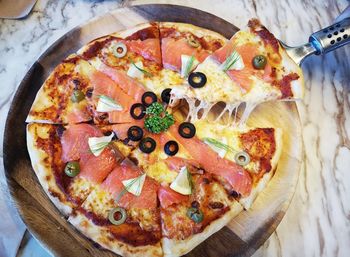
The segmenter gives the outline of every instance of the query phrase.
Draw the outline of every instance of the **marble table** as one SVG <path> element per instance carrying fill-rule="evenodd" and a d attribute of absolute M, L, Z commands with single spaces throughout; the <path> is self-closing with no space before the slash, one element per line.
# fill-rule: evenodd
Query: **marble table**
<path fill-rule="evenodd" d="M 304 71 L 306 84 L 306 94 L 303 102 L 297 102 L 303 125 L 304 162 L 296 192 L 288 211 L 278 228 L 254 256 L 350 256 L 350 112 L 350 45 L 325 56 L 314 56 L 307 59 L 302 67 Z M 188 1 L 183 0 L 173 1 L 116 1 L 80 0 L 42 1 L 38 0 L 33 11 L 25 20 L 0 20 L 0 130 L 2 135 L 6 116 L 15 90 L 24 75 L 36 58 L 54 41 L 75 26 L 95 16 L 121 6 L 138 3 L 174 3 L 199 8 L 217 15 L 231 22 L 239 27 L 244 25 L 250 17 L 257 17 L 279 38 L 290 45 L 297 45 L 306 42 L 310 33 L 330 24 L 349 3 L 345 0 L 297 0 L 293 1 L 267 0 L 216 0 Z M 50 256 L 27 233 L 17 256 Z M 2 164 L 0 170 L 0 188 L 4 188 Z M 21 222 L 13 218 L 14 225 L 21 231 Z M 12 212 L 7 204 L 0 213 Z M 8 197 L 5 188 L 1 194 L 0 200 Z M 1 135 L 0 141 L 1 145 L 3 140 Z M 2 149 L 0 153 L 2 163 Z"/>

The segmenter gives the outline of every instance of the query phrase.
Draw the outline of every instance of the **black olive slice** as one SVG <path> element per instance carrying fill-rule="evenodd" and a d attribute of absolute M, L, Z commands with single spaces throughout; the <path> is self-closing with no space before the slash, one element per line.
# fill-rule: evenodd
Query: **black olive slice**
<path fill-rule="evenodd" d="M 150 106 L 151 105 L 155 102 L 157 102 L 157 98 L 156 94 L 152 93 L 154 92 L 149 91 L 145 92 L 142 96 L 142 104 L 146 107 Z"/>
<path fill-rule="evenodd" d="M 139 145 L 139 148 L 142 152 L 146 153 L 150 153 L 154 151 L 156 147 L 156 141 L 153 139 L 149 137 L 147 137 L 142 139 Z"/>
<path fill-rule="evenodd" d="M 170 93 L 172 89 L 171 88 L 167 88 L 163 90 L 161 94 L 161 98 L 164 103 L 169 103 L 170 101 L 171 95 Z"/>
<path fill-rule="evenodd" d="M 146 108 L 143 104 L 139 103 L 135 103 L 137 104 L 133 104 L 130 109 L 130 114 L 132 118 L 138 120 L 142 119 L 145 115 Z"/>
<path fill-rule="evenodd" d="M 194 125 L 192 123 L 188 122 L 184 122 L 179 125 L 178 131 L 181 136 L 185 138 L 192 138 L 195 134 L 196 133 L 196 129 Z"/>
<path fill-rule="evenodd" d="M 178 153 L 179 148 L 178 143 L 175 141 L 171 141 L 173 140 L 169 141 L 164 145 L 164 150 L 167 155 L 172 156 L 176 155 L 177 151 Z"/>
<path fill-rule="evenodd" d="M 142 139 L 143 135 L 143 131 L 141 127 L 137 126 L 133 126 L 129 128 L 127 133 L 128 137 L 131 141 L 140 141 Z"/>
<path fill-rule="evenodd" d="M 189 84 L 194 88 L 199 88 L 203 87 L 206 83 L 207 82 L 207 78 L 205 74 L 201 72 L 193 72 L 189 74 L 188 80 Z"/>

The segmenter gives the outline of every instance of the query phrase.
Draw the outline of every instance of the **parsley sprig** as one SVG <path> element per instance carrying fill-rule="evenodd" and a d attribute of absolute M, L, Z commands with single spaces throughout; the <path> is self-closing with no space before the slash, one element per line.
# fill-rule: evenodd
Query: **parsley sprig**
<path fill-rule="evenodd" d="M 146 109 L 145 128 L 149 131 L 153 133 L 158 134 L 162 132 L 167 130 L 170 126 L 174 124 L 175 121 L 173 115 L 164 110 L 164 108 L 160 103 L 156 102 L 155 102 Z"/>

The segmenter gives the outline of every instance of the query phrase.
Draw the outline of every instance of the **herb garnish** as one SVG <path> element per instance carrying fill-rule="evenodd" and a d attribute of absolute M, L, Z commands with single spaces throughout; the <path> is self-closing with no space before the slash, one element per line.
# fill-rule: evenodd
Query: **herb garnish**
<path fill-rule="evenodd" d="M 143 174 L 130 180 L 124 187 L 122 191 L 120 191 L 115 200 L 115 201 L 117 204 L 120 200 L 129 190 L 137 181 L 138 183 L 137 188 L 138 196 L 141 192 L 141 177 L 145 174 Z"/>
<path fill-rule="evenodd" d="M 148 77 L 152 77 L 153 76 L 152 73 L 149 72 L 139 67 L 130 59 L 129 59 L 132 65 L 137 69 L 143 73 Z"/>
<path fill-rule="evenodd" d="M 243 63 L 242 58 L 238 52 L 234 50 L 233 51 L 221 65 L 221 69 L 226 72 L 227 71 L 231 69 L 233 69 L 240 70 L 244 68 L 244 64 Z"/>
<path fill-rule="evenodd" d="M 218 148 L 224 149 L 224 150 L 233 152 L 234 153 L 239 152 L 232 147 L 217 140 L 213 138 L 203 138 L 203 141 L 208 144 L 212 145 Z"/>
<path fill-rule="evenodd" d="M 107 106 L 109 110 L 106 111 L 112 111 L 114 110 L 119 111 L 123 110 L 123 107 L 117 103 L 114 99 L 105 95 L 99 95 L 98 97 L 102 104 Z M 100 103 L 98 103 L 97 110 L 99 107 Z M 100 111 L 104 111 L 106 110 L 102 110 Z"/>
<path fill-rule="evenodd" d="M 149 131 L 153 133 L 158 134 L 162 132 L 167 130 L 169 127 L 175 123 L 175 120 L 172 114 L 169 114 L 160 103 L 156 102 L 146 108 L 145 128 Z"/>

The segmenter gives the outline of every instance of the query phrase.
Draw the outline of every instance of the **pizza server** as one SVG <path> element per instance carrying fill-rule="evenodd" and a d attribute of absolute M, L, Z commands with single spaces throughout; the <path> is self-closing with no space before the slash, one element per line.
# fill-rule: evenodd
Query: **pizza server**
<path fill-rule="evenodd" d="M 337 18 L 335 23 L 312 34 L 309 38 L 309 42 L 303 45 L 296 47 L 291 47 L 282 42 L 281 43 L 286 50 L 288 54 L 296 63 L 300 65 L 307 56 L 314 54 L 319 55 L 327 53 L 347 44 L 350 43 L 350 6 L 348 6 L 341 15 Z"/>

